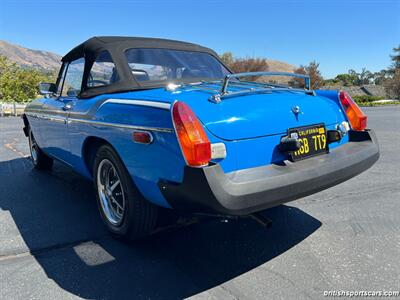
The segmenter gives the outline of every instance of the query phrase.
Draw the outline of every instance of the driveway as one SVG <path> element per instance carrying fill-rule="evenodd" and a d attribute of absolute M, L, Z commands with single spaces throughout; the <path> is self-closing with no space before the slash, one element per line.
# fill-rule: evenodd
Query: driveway
<path fill-rule="evenodd" d="M 321 299 L 325 290 L 400 290 L 400 106 L 364 108 L 369 117 L 369 126 L 375 129 L 381 146 L 381 159 L 366 172 L 338 186 L 308 197 L 262 212 L 274 222 L 270 228 L 264 228 L 251 219 L 229 220 L 210 220 L 185 227 L 166 231 L 132 244 L 124 244 L 111 238 L 103 226 L 98 215 L 91 183 L 56 162 L 52 172 L 33 171 L 28 155 L 27 141 L 22 132 L 21 119 L 12 117 L 0 118 L 0 299 L 179 299 L 183 298 L 204 299 Z"/>

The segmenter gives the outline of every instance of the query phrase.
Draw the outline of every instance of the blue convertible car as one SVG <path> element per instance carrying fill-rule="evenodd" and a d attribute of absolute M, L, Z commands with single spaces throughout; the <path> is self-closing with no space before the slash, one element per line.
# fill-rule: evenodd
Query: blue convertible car
<path fill-rule="evenodd" d="M 315 193 L 349 179 L 370 167 L 379 158 L 379 150 L 374 132 L 366 128 L 368 119 L 348 94 L 342 91 L 319 91 L 310 89 L 310 81 L 307 76 L 288 73 L 232 73 L 213 50 L 194 44 L 170 40 L 122 37 L 94 37 L 76 47 L 62 58 L 62 66 L 56 83 L 42 83 L 39 90 L 46 96 L 29 104 L 23 116 L 24 132 L 28 136 L 33 164 L 38 169 L 50 169 L 55 159 L 69 166 L 94 182 L 100 214 L 109 231 L 122 238 L 133 239 L 151 232 L 157 223 L 160 207 L 195 213 L 219 215 L 249 215 L 270 207 Z M 292 76 L 292 81 L 304 81 L 302 88 L 250 80 L 259 77 L 278 76 Z"/>

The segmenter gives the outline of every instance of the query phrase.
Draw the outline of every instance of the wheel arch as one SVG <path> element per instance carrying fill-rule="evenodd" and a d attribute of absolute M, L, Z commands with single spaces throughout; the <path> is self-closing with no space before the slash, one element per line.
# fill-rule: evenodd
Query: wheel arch
<path fill-rule="evenodd" d="M 82 156 L 83 160 L 88 172 L 92 177 L 93 175 L 93 171 L 94 159 L 98 149 L 103 145 L 107 145 L 113 148 L 116 153 L 118 154 L 116 150 L 112 145 L 112 144 L 103 138 L 102 138 L 95 136 L 88 136 L 85 140 L 82 147 Z"/>
<path fill-rule="evenodd" d="M 22 118 L 24 124 L 23 131 L 26 137 L 28 137 L 29 133 L 29 121 L 26 115 L 27 114 L 22 114 L 21 118 Z"/>

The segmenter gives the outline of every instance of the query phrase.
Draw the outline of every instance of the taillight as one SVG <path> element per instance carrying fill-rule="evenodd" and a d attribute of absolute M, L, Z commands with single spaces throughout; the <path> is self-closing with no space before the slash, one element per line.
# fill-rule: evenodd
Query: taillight
<path fill-rule="evenodd" d="M 152 143 L 153 139 L 153 138 L 150 132 L 140 131 L 134 131 L 132 135 L 134 142 L 142 144 L 148 144 Z"/>
<path fill-rule="evenodd" d="M 181 148 L 186 161 L 189 166 L 198 167 L 207 165 L 211 159 L 211 145 L 201 123 L 187 104 L 178 101 L 174 103 L 172 110 L 172 116 L 177 135 Z"/>
<path fill-rule="evenodd" d="M 367 126 L 367 117 L 362 111 L 360 108 L 354 101 L 347 92 L 343 91 L 340 91 L 339 96 L 341 103 L 345 110 L 345 112 L 350 122 L 351 126 L 353 130 L 361 131 L 365 129 Z"/>

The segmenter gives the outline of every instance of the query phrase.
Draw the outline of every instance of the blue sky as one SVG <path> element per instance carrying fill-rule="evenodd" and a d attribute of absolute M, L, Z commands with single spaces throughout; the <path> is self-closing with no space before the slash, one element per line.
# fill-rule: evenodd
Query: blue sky
<path fill-rule="evenodd" d="M 254 0 L 238 1 L 204 0 L 200 1 L 180 0 L 129 1 L 125 0 L 76 1 L 38 0 L 34 1 L 0 0 L 0 39 L 31 48 L 51 51 L 62 55 L 77 44 L 94 35 L 121 35 L 170 38 L 198 43 L 212 48 L 218 52 L 231 51 L 237 56 L 260 56 L 283 61 L 296 65 L 306 64 L 314 59 L 320 63 L 320 69 L 325 77 L 330 78 L 351 68 L 360 71 L 363 66 L 374 72 L 384 68 L 390 64 L 391 49 L 400 44 L 400 0 L 336 0 L 270 1 Z"/>

